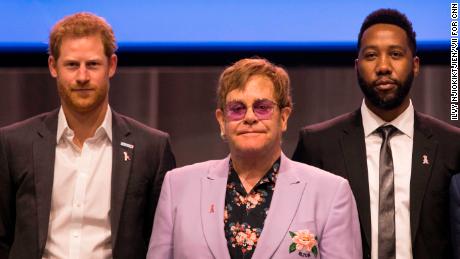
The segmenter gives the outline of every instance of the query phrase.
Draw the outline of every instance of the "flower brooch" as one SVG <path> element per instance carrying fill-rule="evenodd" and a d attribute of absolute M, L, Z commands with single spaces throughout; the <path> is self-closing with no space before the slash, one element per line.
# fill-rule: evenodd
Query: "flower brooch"
<path fill-rule="evenodd" d="M 312 233 L 308 230 L 299 230 L 299 231 L 292 232 L 294 231 L 289 231 L 289 233 L 292 239 L 292 243 L 289 247 L 289 253 L 298 252 L 299 255 L 303 257 L 308 257 L 312 254 L 316 257 L 318 254 L 318 246 L 317 237 Z"/>

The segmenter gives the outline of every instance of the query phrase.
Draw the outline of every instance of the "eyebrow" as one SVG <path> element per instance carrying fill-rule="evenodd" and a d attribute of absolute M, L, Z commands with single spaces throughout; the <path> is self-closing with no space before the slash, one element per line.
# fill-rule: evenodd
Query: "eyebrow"
<path fill-rule="evenodd" d="M 401 50 L 409 49 L 409 47 L 408 45 L 406 49 L 404 46 L 400 45 L 391 45 L 385 48 L 390 49 L 403 49 Z M 370 49 L 378 49 L 380 48 L 376 45 L 368 45 L 370 46 L 363 47 L 362 50 L 363 51 Z"/>
<path fill-rule="evenodd" d="M 254 101 L 254 102 L 259 101 L 265 101 L 263 100 L 273 101 L 273 100 L 266 98 L 256 98 Z M 240 102 L 246 104 L 245 102 L 239 99 L 232 99 L 227 102 Z"/>

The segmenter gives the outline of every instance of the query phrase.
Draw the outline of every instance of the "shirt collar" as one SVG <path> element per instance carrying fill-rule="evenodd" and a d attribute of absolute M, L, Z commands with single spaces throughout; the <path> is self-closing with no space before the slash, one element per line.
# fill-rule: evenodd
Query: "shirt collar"
<path fill-rule="evenodd" d="M 98 138 L 103 136 L 104 135 L 108 136 L 109 141 L 112 141 L 112 114 L 110 106 L 109 105 L 103 121 L 100 126 L 96 129 L 94 136 L 94 137 Z M 73 130 L 68 126 L 67 120 L 65 116 L 65 114 L 61 106 L 59 110 L 58 117 L 57 133 L 56 138 L 57 143 L 60 143 L 59 142 L 64 135 L 69 136 L 73 136 L 74 134 Z"/>
<path fill-rule="evenodd" d="M 382 119 L 377 115 L 370 110 L 365 103 L 364 99 L 361 106 L 362 124 L 363 122 L 364 133 L 365 137 L 367 137 L 375 132 L 375 130 L 381 126 L 386 125 L 392 125 L 398 129 L 398 130 L 412 139 L 414 132 L 414 109 L 411 100 L 408 107 L 398 117 L 391 121 L 387 122 Z"/>

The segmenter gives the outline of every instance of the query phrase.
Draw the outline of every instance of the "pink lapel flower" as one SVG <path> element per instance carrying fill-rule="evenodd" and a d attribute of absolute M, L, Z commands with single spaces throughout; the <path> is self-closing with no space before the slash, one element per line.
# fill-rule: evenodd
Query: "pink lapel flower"
<path fill-rule="evenodd" d="M 299 255 L 303 257 L 309 257 L 311 252 L 315 257 L 316 257 L 318 253 L 318 248 L 317 237 L 312 233 L 308 230 L 300 230 L 295 232 L 289 231 L 292 241 L 291 245 L 289 247 L 289 253 L 295 252 L 295 251 L 299 252 Z"/>

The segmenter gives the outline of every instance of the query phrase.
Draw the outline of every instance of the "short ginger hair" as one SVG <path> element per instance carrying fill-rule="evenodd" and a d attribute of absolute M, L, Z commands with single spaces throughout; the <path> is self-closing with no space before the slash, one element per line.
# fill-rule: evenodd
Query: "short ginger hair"
<path fill-rule="evenodd" d="M 49 36 L 49 45 L 48 49 L 49 55 L 57 60 L 60 55 L 60 49 L 62 42 L 65 37 L 82 37 L 96 35 L 100 35 L 104 49 L 105 54 L 107 57 L 111 57 L 117 49 L 117 45 L 114 33 L 109 23 L 104 18 L 88 12 L 80 12 L 65 17 L 56 23 L 53 27 Z"/>

